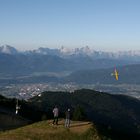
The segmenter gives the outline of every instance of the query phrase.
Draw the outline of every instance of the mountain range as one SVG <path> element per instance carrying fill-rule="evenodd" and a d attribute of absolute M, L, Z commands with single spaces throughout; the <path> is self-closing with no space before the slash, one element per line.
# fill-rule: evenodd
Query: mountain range
<path fill-rule="evenodd" d="M 121 82 L 126 83 L 140 83 L 139 77 L 140 61 L 140 56 L 139 52 L 135 52 L 117 53 L 119 52 L 113 53 L 109 53 L 105 52 L 95 51 L 91 49 L 87 46 L 83 48 L 69 49 L 62 47 L 60 49 L 40 48 L 36 50 L 30 51 L 20 52 L 13 47 L 8 45 L 0 46 L 0 83 L 9 83 L 13 82 L 15 83 L 21 81 L 24 83 L 28 81 L 33 82 L 64 82 L 87 83 L 114 83 L 113 79 L 110 75 L 114 68 L 115 65 L 119 70 Z"/>
<path fill-rule="evenodd" d="M 56 55 L 61 57 L 65 57 L 80 56 L 88 56 L 96 59 L 101 58 L 109 58 L 126 59 L 131 58 L 136 59 L 140 57 L 140 50 L 136 50 L 124 51 L 111 52 L 97 51 L 92 48 L 91 48 L 88 46 L 83 47 L 79 48 L 67 48 L 63 46 L 60 48 L 50 49 L 52 48 L 41 47 L 35 50 L 24 51 L 24 52 L 19 51 L 15 48 L 9 45 L 3 45 L 1 46 L 0 47 L 0 53 L 11 54 L 16 54 L 20 53 L 25 54 L 32 54 L 49 55 Z"/>

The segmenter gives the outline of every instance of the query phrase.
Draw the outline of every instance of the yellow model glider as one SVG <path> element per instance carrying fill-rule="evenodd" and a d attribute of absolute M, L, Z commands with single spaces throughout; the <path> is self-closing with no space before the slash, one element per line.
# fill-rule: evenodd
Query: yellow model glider
<path fill-rule="evenodd" d="M 110 75 L 115 76 L 115 79 L 118 80 L 119 76 L 119 74 L 116 68 L 115 68 L 113 73 Z"/>

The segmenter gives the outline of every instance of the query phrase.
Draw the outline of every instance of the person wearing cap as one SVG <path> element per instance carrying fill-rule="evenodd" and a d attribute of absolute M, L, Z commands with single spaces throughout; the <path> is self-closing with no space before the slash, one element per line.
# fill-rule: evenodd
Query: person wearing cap
<path fill-rule="evenodd" d="M 65 113 L 66 117 L 65 122 L 65 127 L 68 128 L 70 127 L 70 109 L 68 109 Z"/>

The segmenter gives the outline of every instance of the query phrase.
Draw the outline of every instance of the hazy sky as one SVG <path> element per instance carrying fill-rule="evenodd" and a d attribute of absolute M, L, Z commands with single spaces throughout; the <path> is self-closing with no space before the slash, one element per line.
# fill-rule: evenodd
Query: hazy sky
<path fill-rule="evenodd" d="M 121 50 L 140 49 L 140 0 L 0 0 L 0 45 L 5 44 L 12 45 L 21 50 L 26 49 L 30 49 L 37 48 L 42 46 L 55 48 L 63 46 L 70 47 L 82 47 L 88 45 L 98 50 Z"/>

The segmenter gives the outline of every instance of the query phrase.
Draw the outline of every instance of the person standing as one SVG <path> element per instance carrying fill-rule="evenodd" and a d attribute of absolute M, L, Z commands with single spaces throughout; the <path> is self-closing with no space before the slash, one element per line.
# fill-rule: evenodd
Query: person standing
<path fill-rule="evenodd" d="M 54 124 L 58 125 L 58 119 L 59 111 L 56 105 L 55 108 L 53 110 L 54 119 L 53 122 L 53 126 Z"/>
<path fill-rule="evenodd" d="M 65 113 L 66 117 L 65 122 L 65 127 L 68 128 L 70 127 L 70 109 L 68 109 Z"/>

